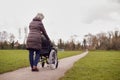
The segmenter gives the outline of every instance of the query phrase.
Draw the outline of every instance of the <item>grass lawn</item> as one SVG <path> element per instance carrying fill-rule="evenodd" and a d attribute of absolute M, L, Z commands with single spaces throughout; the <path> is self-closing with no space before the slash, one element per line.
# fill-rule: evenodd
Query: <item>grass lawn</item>
<path fill-rule="evenodd" d="M 29 59 L 28 55 L 29 55 L 27 50 L 0 50 L 0 74 L 3 73 L 10 71 L 16 70 L 17 69 L 23 67 L 29 66 Z M 62 52 L 58 52 L 58 57 L 59 59 L 71 56 L 76 55 L 81 53 L 81 51 L 64 51 Z"/>
<path fill-rule="evenodd" d="M 73 68 L 72 68 L 67 72 L 66 72 L 65 76 L 60 79 L 61 80 L 120 80 L 120 51 L 90 51 L 88 55 L 85 57 L 81 59 L 74 64 Z"/>
<path fill-rule="evenodd" d="M 24 50 L 0 50 L 0 73 L 3 73 L 9 71 L 15 70 L 19 68 L 24 67 L 29 65 L 28 56 L 28 51 Z"/>

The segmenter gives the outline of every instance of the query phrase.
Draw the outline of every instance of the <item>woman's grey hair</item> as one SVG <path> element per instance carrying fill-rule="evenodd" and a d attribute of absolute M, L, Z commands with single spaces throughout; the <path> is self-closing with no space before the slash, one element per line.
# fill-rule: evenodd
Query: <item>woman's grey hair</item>
<path fill-rule="evenodd" d="M 44 18 L 44 15 L 42 13 L 38 13 L 35 18 L 41 20 L 45 19 Z"/>

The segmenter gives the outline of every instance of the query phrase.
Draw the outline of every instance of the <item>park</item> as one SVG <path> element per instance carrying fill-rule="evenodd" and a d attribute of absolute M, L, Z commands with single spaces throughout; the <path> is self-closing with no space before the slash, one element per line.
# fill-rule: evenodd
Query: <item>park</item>
<path fill-rule="evenodd" d="M 0 80 L 120 80 L 120 0 L 30 0 L 0 0 L 0 8 L 1 12 L 0 17 Z M 32 62 L 33 57 L 36 59 Z M 43 45 L 46 45 L 45 49 Z M 32 52 L 36 50 L 36 53 Z"/>

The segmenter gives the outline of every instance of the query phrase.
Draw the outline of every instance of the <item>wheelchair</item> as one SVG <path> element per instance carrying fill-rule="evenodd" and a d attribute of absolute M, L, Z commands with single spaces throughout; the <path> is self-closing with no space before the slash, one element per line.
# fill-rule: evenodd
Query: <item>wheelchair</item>
<path fill-rule="evenodd" d="M 46 67 L 45 66 L 45 64 L 50 65 L 48 66 L 52 69 L 56 69 L 58 67 L 58 63 L 57 50 L 52 44 L 52 43 L 47 40 L 43 34 L 42 37 L 42 47 L 40 56 L 40 60 L 42 68 Z"/>

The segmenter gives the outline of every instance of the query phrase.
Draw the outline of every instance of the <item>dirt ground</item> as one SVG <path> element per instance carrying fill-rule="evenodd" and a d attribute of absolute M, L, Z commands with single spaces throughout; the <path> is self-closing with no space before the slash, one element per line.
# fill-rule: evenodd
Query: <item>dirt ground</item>
<path fill-rule="evenodd" d="M 74 62 L 75 62 L 86 55 L 88 52 L 86 52 L 82 53 L 82 54 L 70 57 L 59 60 L 59 64 L 57 69 L 53 70 L 52 70 L 48 67 L 46 66 L 45 68 L 41 68 L 41 64 L 38 64 L 39 70 L 39 72 L 31 72 L 30 67 L 22 68 L 15 71 L 10 72 L 2 74 L 0 74 L 0 80 L 57 80 L 61 77 L 64 76 L 65 72 L 71 68 L 73 66 Z"/>

